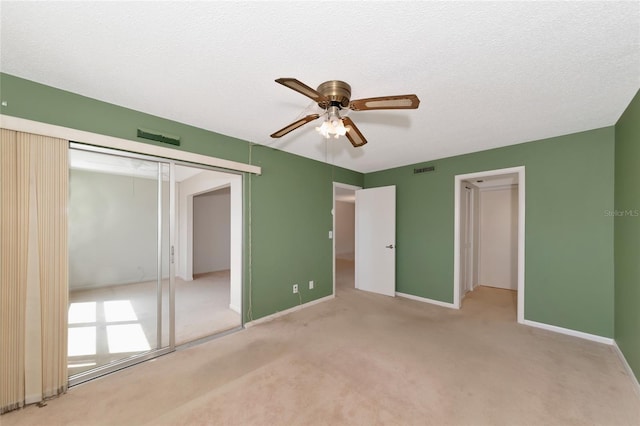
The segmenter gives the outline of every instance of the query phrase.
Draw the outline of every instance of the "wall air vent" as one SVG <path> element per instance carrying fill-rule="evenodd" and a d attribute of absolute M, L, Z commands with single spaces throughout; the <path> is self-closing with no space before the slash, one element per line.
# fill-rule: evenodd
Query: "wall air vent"
<path fill-rule="evenodd" d="M 137 130 L 137 137 L 141 138 L 160 142 L 180 146 L 180 137 L 168 134 L 164 134 L 157 131 L 139 128 Z"/>
<path fill-rule="evenodd" d="M 418 174 L 422 173 L 431 172 L 435 170 L 435 166 L 425 166 L 427 167 L 418 168 L 414 168 L 414 174 Z"/>

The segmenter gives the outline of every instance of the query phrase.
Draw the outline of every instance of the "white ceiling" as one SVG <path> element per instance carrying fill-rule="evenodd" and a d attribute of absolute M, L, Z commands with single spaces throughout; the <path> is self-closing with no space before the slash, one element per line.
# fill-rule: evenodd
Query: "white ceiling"
<path fill-rule="evenodd" d="M 366 172 L 612 125 L 616 122 L 640 86 L 640 2 L 175 2 L 1 2 L 0 71 L 119 105 L 334 164 L 362 172 Z M 418 110 L 351 112 L 351 116 L 369 142 L 364 148 L 354 149 L 345 138 L 326 141 L 314 131 L 315 123 L 307 125 L 277 140 L 268 136 L 309 111 L 311 100 L 274 82 L 278 77 L 294 77 L 315 88 L 324 80 L 339 79 L 352 84 L 352 98 L 416 93 L 422 101 Z"/>

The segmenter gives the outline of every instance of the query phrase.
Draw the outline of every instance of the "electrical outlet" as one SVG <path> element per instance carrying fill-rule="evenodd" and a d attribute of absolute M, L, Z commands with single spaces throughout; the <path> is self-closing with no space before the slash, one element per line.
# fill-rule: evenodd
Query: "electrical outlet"
<path fill-rule="evenodd" d="M 309 282 L 309 289 L 314 289 L 314 282 L 315 281 L 311 280 Z"/>
<path fill-rule="evenodd" d="M 293 292 L 294 294 L 298 293 L 298 284 L 294 284 L 293 287 Z"/>

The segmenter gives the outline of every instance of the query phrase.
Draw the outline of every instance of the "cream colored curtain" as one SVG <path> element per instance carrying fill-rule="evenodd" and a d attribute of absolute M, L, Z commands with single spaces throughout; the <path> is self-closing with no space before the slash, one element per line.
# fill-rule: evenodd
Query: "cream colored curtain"
<path fill-rule="evenodd" d="M 67 387 L 67 322 L 68 288 L 67 215 L 68 185 L 68 141 L 1 129 L 0 158 L 0 354 L 0 413 L 65 392 Z"/>

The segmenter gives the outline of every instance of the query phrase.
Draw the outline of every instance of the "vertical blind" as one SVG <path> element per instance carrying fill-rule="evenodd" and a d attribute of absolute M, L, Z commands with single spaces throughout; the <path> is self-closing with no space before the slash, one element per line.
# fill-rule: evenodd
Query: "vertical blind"
<path fill-rule="evenodd" d="M 0 129 L 0 366 L 0 414 L 64 392 L 67 387 L 67 322 L 68 288 L 67 213 L 68 187 L 68 141 L 37 135 Z"/>

